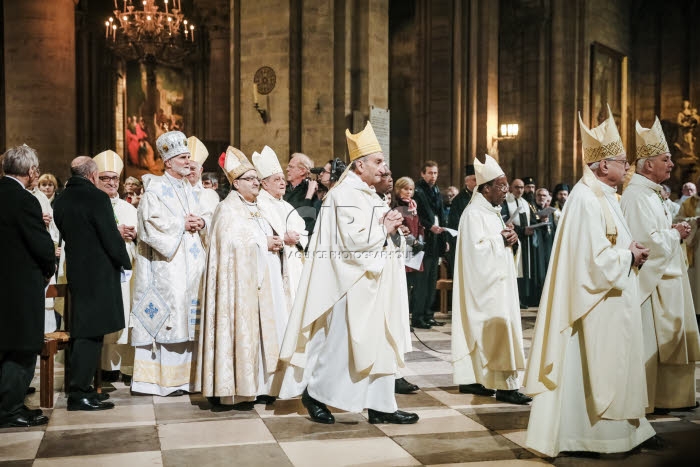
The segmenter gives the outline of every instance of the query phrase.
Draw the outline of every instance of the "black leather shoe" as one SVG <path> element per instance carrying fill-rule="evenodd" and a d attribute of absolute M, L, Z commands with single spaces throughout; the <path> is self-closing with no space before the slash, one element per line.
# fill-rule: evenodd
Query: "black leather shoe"
<path fill-rule="evenodd" d="M 319 423 L 328 424 L 333 424 L 335 421 L 334 417 L 327 408 L 326 405 L 316 400 L 309 395 L 307 390 L 305 390 L 302 396 L 302 403 L 307 410 L 312 420 Z"/>
<path fill-rule="evenodd" d="M 276 401 L 276 397 L 267 395 L 261 395 L 257 397 L 255 401 L 256 404 L 272 404 Z"/>
<path fill-rule="evenodd" d="M 164 397 L 177 397 L 185 395 L 189 394 L 188 393 L 187 391 L 180 389 L 177 390 L 171 393 Z"/>
<path fill-rule="evenodd" d="M 666 448 L 666 443 L 657 435 L 655 435 L 643 442 L 640 446 L 642 449 L 653 450 L 660 450 Z"/>
<path fill-rule="evenodd" d="M 26 395 L 30 395 L 36 393 L 36 388 L 34 387 L 28 387 L 26 391 Z"/>
<path fill-rule="evenodd" d="M 25 405 L 24 404 L 22 409 L 24 412 L 26 414 L 34 416 L 39 415 L 43 415 L 43 411 L 40 409 L 31 409 Z"/>
<path fill-rule="evenodd" d="M 118 370 L 111 371 L 101 370 L 101 378 L 103 382 L 117 382 L 119 379 L 120 375 L 120 371 Z"/>
<path fill-rule="evenodd" d="M 114 408 L 114 404 L 110 402 L 101 401 L 96 398 L 87 396 L 82 396 L 84 397 L 74 399 L 69 397 L 68 399 L 67 408 L 68 411 L 89 411 L 108 410 Z"/>
<path fill-rule="evenodd" d="M 104 401 L 110 399 L 110 394 L 105 392 L 100 392 L 102 393 L 95 393 L 95 398 L 100 401 Z"/>
<path fill-rule="evenodd" d="M 652 414 L 655 415 L 666 415 L 670 413 L 672 411 L 669 409 L 656 407 L 653 412 Z"/>
<path fill-rule="evenodd" d="M 407 381 L 403 377 L 395 380 L 395 393 L 400 394 L 411 394 L 420 389 L 418 386 Z"/>
<path fill-rule="evenodd" d="M 432 326 L 428 323 L 424 321 L 420 320 L 421 321 L 414 321 L 411 325 L 415 328 L 422 329 L 431 329 Z"/>
<path fill-rule="evenodd" d="M 130 386 L 132 381 L 132 375 L 130 375 L 122 374 L 122 381 L 125 386 Z"/>
<path fill-rule="evenodd" d="M 34 414 L 23 411 L 11 417 L 9 417 L 0 422 L 0 427 L 30 427 L 48 424 L 48 417 L 42 414 Z"/>
<path fill-rule="evenodd" d="M 387 413 L 368 409 L 369 421 L 372 424 L 414 424 L 419 420 L 419 416 L 417 414 L 398 410 L 393 413 Z"/>
<path fill-rule="evenodd" d="M 516 390 L 497 390 L 495 395 L 496 399 L 502 402 L 510 403 L 520 405 L 525 405 L 532 401 L 532 398 L 521 393 Z"/>
<path fill-rule="evenodd" d="M 255 401 L 243 401 L 234 404 L 231 406 L 234 410 L 241 411 L 252 411 L 254 408 Z"/>
<path fill-rule="evenodd" d="M 459 385 L 459 391 L 460 393 L 477 395 L 490 397 L 495 395 L 497 391 L 484 387 L 482 384 L 476 383 L 475 384 Z"/>
<path fill-rule="evenodd" d="M 431 319 L 426 322 L 432 326 L 436 326 L 441 327 L 439 326 L 443 326 L 446 324 L 443 322 L 439 322 L 434 319 Z"/>

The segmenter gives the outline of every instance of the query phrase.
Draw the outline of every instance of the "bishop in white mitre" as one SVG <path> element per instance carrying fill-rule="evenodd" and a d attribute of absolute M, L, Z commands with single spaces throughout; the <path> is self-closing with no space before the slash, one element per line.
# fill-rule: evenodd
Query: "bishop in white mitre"
<path fill-rule="evenodd" d="M 186 138 L 181 132 L 171 131 L 160 136 L 155 144 L 164 162 L 165 172 L 163 176 L 143 175 L 144 193 L 138 208 L 138 238 L 132 312 L 132 345 L 136 347 L 132 388 L 133 392 L 165 396 L 185 393 L 193 389 L 194 378 L 192 361 L 196 338 L 195 334 L 200 306 L 202 277 L 207 259 L 203 243 L 212 213 L 201 207 L 186 177 L 190 174 L 190 155 Z"/>
<path fill-rule="evenodd" d="M 625 220 L 616 197 L 616 187 L 623 181 L 628 165 L 624 148 L 610 111 L 609 119 L 591 130 L 579 119 L 583 143 L 584 175 L 571 191 L 558 224 L 548 271 L 545 281 L 525 378 L 525 392 L 534 395 L 526 440 L 526 446 L 548 456 L 556 456 L 562 451 L 588 451 L 602 453 L 625 452 L 654 436 L 655 432 L 645 417 L 647 402 L 642 326 L 636 269 L 644 263 L 648 250 L 636 242 Z"/>
<path fill-rule="evenodd" d="M 226 153 L 223 169 L 233 189 L 217 208 L 211 224 L 203 304 L 198 372 L 198 381 L 205 396 L 218 398 L 218 403 L 232 405 L 238 409 L 250 409 L 255 401 L 272 403 L 279 392 L 284 372 L 278 370 L 279 351 L 289 316 L 284 289 L 283 237 L 265 217 L 257 203 L 260 186 L 259 174 L 242 152 L 230 146 Z"/>
<path fill-rule="evenodd" d="M 531 399 L 518 391 L 520 384 L 519 372 L 524 371 L 525 363 L 518 292 L 516 265 L 518 258 L 513 255 L 512 246 L 518 242 L 518 237 L 513 228 L 504 224 L 501 215 L 501 206 L 505 199 L 508 185 L 507 177 L 494 158 L 486 154 L 484 163 L 474 159 L 474 166 L 478 189 L 460 218 L 455 260 L 453 300 L 452 346 L 454 382 L 459 385 L 459 392 L 487 396 L 495 395 L 498 400 L 516 404 L 527 404 Z"/>
<path fill-rule="evenodd" d="M 283 263 L 285 270 L 285 278 L 284 288 L 287 305 L 290 312 L 293 305 L 303 266 L 304 253 L 308 240 L 305 223 L 293 206 L 283 199 L 286 188 L 286 178 L 283 170 L 274 151 L 269 147 L 265 145 L 260 154 L 254 153 L 251 159 L 261 179 L 261 189 L 257 199 L 257 203 L 263 216 L 273 228 L 276 234 L 284 238 Z"/>
<path fill-rule="evenodd" d="M 128 383 L 133 373 L 134 350 L 129 341 L 130 325 L 132 273 L 135 269 L 136 244 L 137 232 L 137 209 L 119 197 L 119 184 L 124 165 L 121 157 L 113 151 L 106 150 L 93 158 L 98 168 L 98 177 L 96 186 L 109 196 L 118 230 L 124 241 L 128 255 L 132 265 L 132 271 L 125 272 L 121 279 L 121 289 L 125 323 L 126 327 L 119 331 L 109 334 L 104 337 L 101 359 L 101 370 L 111 372 L 119 372 Z"/>
<path fill-rule="evenodd" d="M 695 310 L 688 276 L 685 252 L 681 244 L 690 234 L 691 228 L 687 222 L 673 223 L 672 216 L 664 203 L 661 184 L 669 178 L 673 167 L 670 151 L 664 136 L 660 121 L 656 118 L 652 128 L 643 128 L 637 121 L 636 128 L 636 156 L 632 160 L 635 171 L 622 196 L 620 204 L 626 220 L 634 237 L 650 249 L 649 258 L 642 269 L 638 269 L 642 322 L 644 334 L 644 351 L 649 403 L 646 412 L 668 413 L 669 409 L 696 408 L 696 388 L 695 363 L 700 360 L 700 337 L 695 316 Z"/>
<path fill-rule="evenodd" d="M 190 153 L 190 173 L 187 178 L 192 186 L 193 193 L 195 198 L 199 203 L 202 210 L 213 214 L 220 200 L 219 196 L 214 189 L 204 187 L 201 180 L 203 169 L 203 165 L 208 157 L 209 153 L 203 143 L 195 136 L 191 136 L 187 139 L 188 143 L 188 149 Z"/>
<path fill-rule="evenodd" d="M 386 205 L 374 189 L 384 172 L 384 156 L 371 126 L 368 122 L 363 132 L 353 135 L 346 131 L 351 164 L 338 182 L 325 197 L 309 246 L 309 255 L 305 264 L 279 358 L 288 364 L 280 397 L 292 397 L 302 394 L 302 401 L 313 421 L 330 424 L 335 421 L 326 404 L 351 412 L 360 412 L 367 407 L 370 423 L 416 423 L 418 415 L 398 410 L 394 393 L 394 381 L 398 368 L 404 366 L 404 354 L 410 347 L 406 278 L 403 262 L 391 259 L 405 250 L 405 242 L 397 231 L 403 220 L 397 211 L 386 211 Z"/>

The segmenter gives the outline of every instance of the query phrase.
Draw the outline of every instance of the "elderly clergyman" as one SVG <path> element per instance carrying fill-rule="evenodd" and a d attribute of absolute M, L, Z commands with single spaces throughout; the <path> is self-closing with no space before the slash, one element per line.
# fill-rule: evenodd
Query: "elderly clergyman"
<path fill-rule="evenodd" d="M 557 227 L 549 270 L 545 282 L 525 379 L 525 392 L 534 396 L 526 440 L 527 446 L 548 456 L 556 456 L 561 451 L 590 451 L 600 453 L 625 452 L 654 436 L 655 432 L 645 417 L 647 398 L 638 283 L 635 270 L 644 263 L 649 251 L 636 242 L 623 216 L 616 197 L 616 189 L 623 179 L 628 166 L 625 151 L 610 110 L 609 118 L 596 128 L 590 129 L 579 119 L 584 157 L 583 177 L 572 189 Z"/>
<path fill-rule="evenodd" d="M 163 396 L 180 395 L 192 390 L 192 353 L 194 349 L 195 331 L 200 304 L 201 282 L 206 260 L 203 242 L 211 213 L 201 207 L 186 177 L 190 174 L 190 155 L 185 135 L 177 131 L 171 131 L 160 136 L 155 144 L 165 164 L 164 176 L 143 175 L 144 193 L 138 208 L 138 230 L 137 261 L 132 312 L 132 345 L 136 346 L 132 392 Z"/>
<path fill-rule="evenodd" d="M 209 155 L 208 151 L 202 142 L 195 136 L 188 137 L 188 149 L 191 155 L 190 162 L 190 173 L 187 177 L 192 187 L 195 198 L 197 199 L 203 211 L 213 213 L 220 200 L 218 195 L 214 189 L 205 187 L 202 180 L 203 165 Z"/>
<path fill-rule="evenodd" d="M 98 167 L 96 186 L 108 195 L 116 224 L 120 234 L 125 243 L 126 250 L 133 266 L 135 261 L 137 229 L 137 209 L 118 196 L 119 182 L 124 165 L 121 157 L 113 151 L 106 150 L 93 158 Z M 121 281 L 121 293 L 126 327 L 118 332 L 106 335 L 103 343 L 101 367 L 104 381 L 116 381 L 121 374 L 123 380 L 129 384 L 133 372 L 134 350 L 129 341 L 129 328 L 131 308 L 131 289 L 133 276 L 125 274 Z M 109 376 L 105 378 L 104 372 L 111 372 Z"/>
<path fill-rule="evenodd" d="M 635 172 L 621 198 L 621 208 L 633 235 L 650 249 L 649 259 L 638 272 L 645 350 L 646 373 L 649 403 L 646 412 L 668 413 L 669 409 L 696 408 L 696 389 L 695 362 L 700 360 L 700 341 L 685 257 L 681 242 L 688 238 L 692 227 L 686 222 L 673 223 L 673 216 L 664 203 L 661 184 L 669 178 L 674 164 L 659 121 L 657 117 L 651 128 L 643 128 L 637 121 L 636 128 L 636 157 L 632 158 L 635 166 Z"/>
<path fill-rule="evenodd" d="M 524 370 L 525 365 L 516 270 L 512 246 L 518 242 L 518 237 L 511 225 L 504 225 L 500 213 L 508 188 L 507 177 L 494 158 L 486 154 L 484 164 L 475 157 L 474 164 L 478 189 L 463 214 L 460 221 L 454 273 L 453 308 L 452 352 L 453 356 L 454 382 L 459 384 L 459 392 L 487 396 L 495 395 L 497 400 L 515 404 L 526 404 L 532 399 L 517 391 L 520 387 L 519 371 Z"/>
<path fill-rule="evenodd" d="M 249 410 L 256 401 L 268 403 L 273 402 L 281 385 L 283 372 L 278 370 L 279 351 L 289 314 L 285 298 L 283 282 L 283 236 L 276 234 L 271 223 L 266 220 L 256 202 L 260 189 L 258 174 L 243 153 L 229 146 L 223 168 L 233 190 L 220 204 L 212 221 L 204 293 L 198 372 L 198 381 L 205 396 L 219 398 L 215 402 Z"/>
<path fill-rule="evenodd" d="M 334 418 L 325 404 L 352 412 L 369 409 L 369 423 L 416 423 L 418 415 L 398 410 L 394 393 L 395 375 L 399 367 L 404 365 L 404 354 L 410 347 L 406 278 L 402 261 L 392 260 L 406 245 L 397 230 L 402 222 L 402 217 L 397 211 L 389 211 L 372 187 L 381 181 L 385 159 L 369 122 L 363 131 L 354 135 L 346 132 L 351 163 L 344 175 L 328 193 L 323 203 L 317 225 L 309 246 L 309 257 L 305 263 L 299 287 L 279 358 L 289 364 L 280 397 L 292 397 L 303 393 L 302 401 L 313 421 L 334 424 Z"/>

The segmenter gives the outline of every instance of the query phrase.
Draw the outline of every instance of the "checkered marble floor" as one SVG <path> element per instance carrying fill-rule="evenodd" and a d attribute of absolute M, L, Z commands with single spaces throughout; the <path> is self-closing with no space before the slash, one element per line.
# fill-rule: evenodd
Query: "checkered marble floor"
<path fill-rule="evenodd" d="M 505 466 L 552 464 L 563 466 L 600 464 L 619 465 L 685 465 L 689 451 L 695 459 L 700 458 L 697 446 L 700 441 L 700 412 L 680 412 L 661 417 L 649 417 L 655 429 L 668 446 L 662 451 L 635 450 L 631 454 L 585 458 L 575 457 L 543 458 L 523 447 L 530 407 L 502 404 L 492 398 L 460 394 L 452 381 L 450 359 L 450 320 L 445 327 L 415 332 L 413 350 L 407 355 L 408 365 L 404 377 L 422 388 L 414 395 L 397 395 L 400 409 L 417 412 L 422 419 L 415 425 L 369 425 L 366 414 L 337 413 L 334 426 L 312 423 L 299 400 L 278 401 L 271 406 L 258 405 L 250 412 L 228 410 L 212 411 L 208 401 L 200 395 L 166 398 L 130 395 L 129 388 L 120 383 L 104 385 L 117 407 L 107 412 L 67 412 L 64 394 L 56 393 L 55 409 L 44 411 L 51 417 L 48 426 L 28 429 L 0 429 L 0 466 L 175 466 L 249 465 L 253 466 L 432 465 Z M 529 348 L 536 313 L 523 311 L 523 324 L 526 352 Z M 32 407 L 38 406 L 38 393 L 26 401 Z M 62 374 L 59 368 L 56 384 L 62 384 Z M 696 373 L 700 379 L 700 366 Z"/>

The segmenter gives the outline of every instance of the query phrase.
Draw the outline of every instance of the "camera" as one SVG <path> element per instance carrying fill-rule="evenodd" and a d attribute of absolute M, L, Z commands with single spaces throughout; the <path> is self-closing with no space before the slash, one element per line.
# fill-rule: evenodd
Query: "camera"
<path fill-rule="evenodd" d="M 339 158 L 336 158 L 328 162 L 331 164 L 330 175 L 330 182 L 337 182 L 341 176 L 346 169 L 347 165 Z M 324 172 L 324 167 L 315 167 L 310 170 L 310 172 L 318 176 Z"/>

